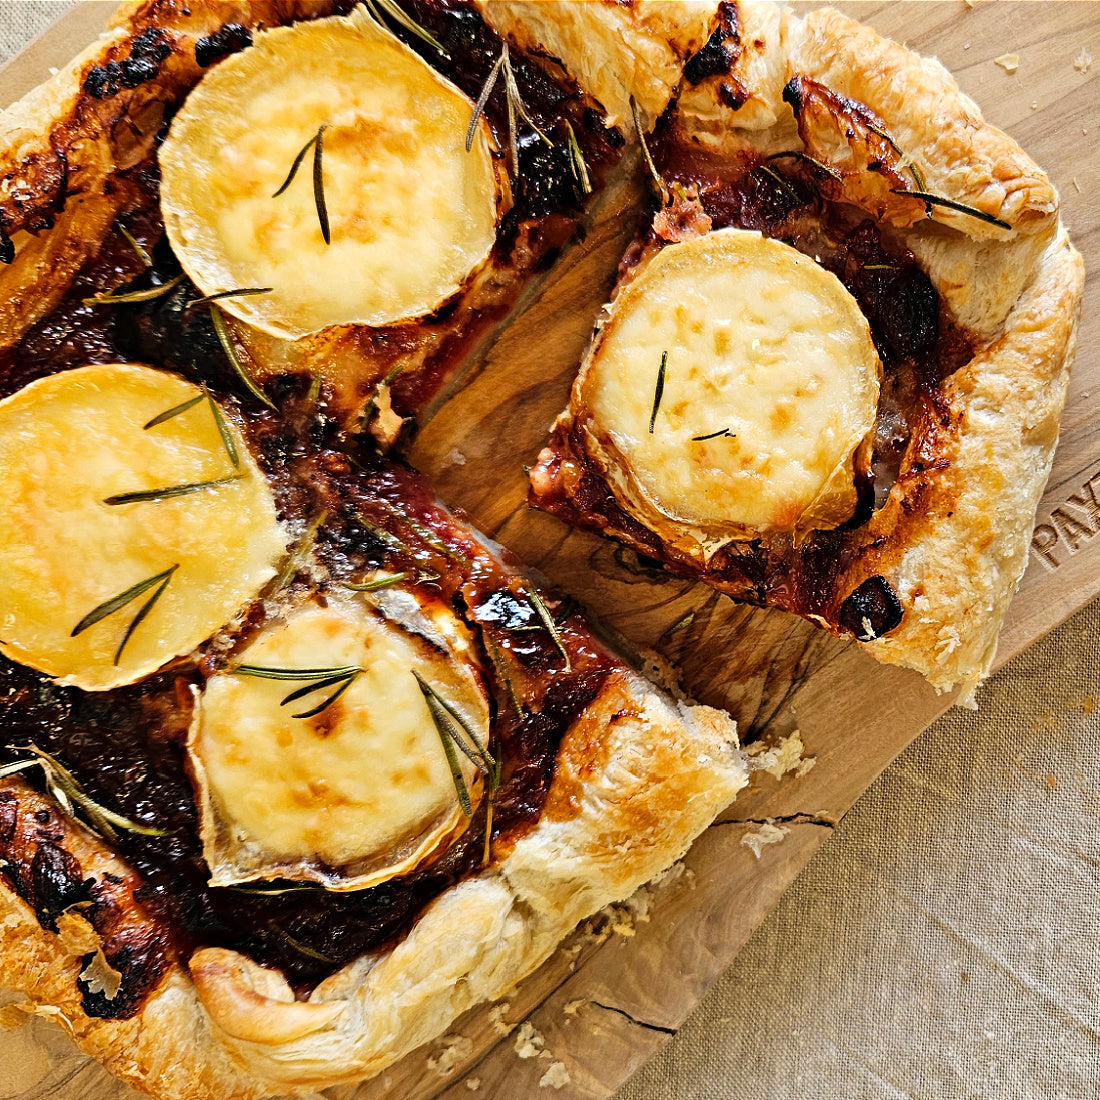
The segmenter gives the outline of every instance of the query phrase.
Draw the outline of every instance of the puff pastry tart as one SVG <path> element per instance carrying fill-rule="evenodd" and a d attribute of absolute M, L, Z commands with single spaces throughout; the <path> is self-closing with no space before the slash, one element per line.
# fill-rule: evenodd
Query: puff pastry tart
<path fill-rule="evenodd" d="M 146 1 L 123 5 L 104 38 L 3 116 L 0 147 L 0 982 L 63 1021 L 79 1045 L 130 1084 L 164 1100 L 301 1095 L 377 1073 L 537 967 L 575 924 L 672 863 L 748 780 L 731 718 L 657 690 L 585 620 L 443 503 L 395 449 L 520 307 L 618 172 L 631 127 L 642 125 L 664 196 L 624 265 L 625 276 L 534 481 L 537 501 L 734 592 L 870 636 L 889 659 L 926 662 L 935 683 L 969 682 L 981 673 L 1055 436 L 1080 275 L 1046 178 L 1004 137 L 986 128 L 940 70 L 829 14 L 798 21 L 769 6 L 705 2 L 480 3 L 467 0 Z M 966 565 L 951 589 L 932 566 L 950 554 Z"/>
<path fill-rule="evenodd" d="M 721 5 L 720 24 L 685 69 L 684 87 L 647 142 L 658 201 L 620 268 L 619 283 L 582 363 L 569 403 L 531 475 L 531 502 L 569 522 L 611 535 L 683 576 L 697 577 L 738 599 L 798 613 L 837 634 L 853 636 L 879 660 L 918 669 L 939 691 L 959 686 L 965 699 L 990 669 L 1001 621 L 1026 564 L 1033 515 L 1049 471 L 1073 353 L 1084 268 L 1058 217 L 1058 197 L 1046 176 L 1009 137 L 989 125 L 938 62 L 924 59 L 831 10 L 799 18 L 770 4 Z"/>

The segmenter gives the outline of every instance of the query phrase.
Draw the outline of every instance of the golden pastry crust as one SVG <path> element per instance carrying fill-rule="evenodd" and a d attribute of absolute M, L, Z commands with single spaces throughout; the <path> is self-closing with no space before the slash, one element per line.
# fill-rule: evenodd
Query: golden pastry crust
<path fill-rule="evenodd" d="M 0 981 L 61 1021 L 80 1047 L 125 1081 L 164 1100 L 251 1100 L 266 1095 L 299 1093 L 372 1075 L 443 1031 L 463 1010 L 499 996 L 543 962 L 578 921 L 631 892 L 684 854 L 691 842 L 748 781 L 729 716 L 708 707 L 677 705 L 635 674 L 623 671 L 610 676 L 598 696 L 565 735 L 543 818 L 496 863 L 438 896 L 393 949 L 357 960 L 322 983 L 305 1002 L 298 1002 L 282 976 L 226 949 L 199 949 L 186 964 L 175 960 L 136 1016 L 127 1020 L 92 1020 L 84 1013 L 75 980 L 90 944 L 67 946 L 63 935 L 43 930 L 30 909 L 6 884 L 0 888 Z M 104 844 L 66 823 L 64 847 L 78 856 L 85 875 L 125 870 Z M 14 779 L 22 799 L 45 801 Z"/>
<path fill-rule="evenodd" d="M 1046 175 L 1009 136 L 989 124 L 939 61 L 922 57 L 828 8 L 803 17 L 750 0 L 736 5 L 735 29 L 726 10 L 728 62 L 685 84 L 657 139 L 672 146 L 673 195 L 628 259 L 619 286 L 629 283 L 654 248 L 712 230 L 705 202 L 684 191 L 684 180 L 739 177 L 774 156 L 801 157 L 822 197 L 872 220 L 884 236 L 911 253 L 972 350 L 969 362 L 932 382 L 924 407 L 910 395 L 901 467 L 875 513 L 849 537 L 831 601 L 775 601 L 841 633 L 852 631 L 877 659 L 917 669 L 940 691 L 959 686 L 965 700 L 991 668 L 1000 624 L 1023 571 L 1034 513 L 1049 471 L 1072 358 L 1084 269 L 1058 218 L 1058 196 Z M 738 596 L 771 603 L 756 575 L 709 564 L 695 566 L 683 553 L 684 530 L 650 522 L 616 487 L 629 473 L 608 470 L 580 432 L 589 415 L 578 384 L 532 477 L 532 500 L 569 519 L 604 531 Z M 887 592 L 889 631 L 846 624 L 843 603 L 867 581 Z M 799 547 L 772 540 L 756 567 L 759 575 L 775 569 L 782 589 L 785 565 L 798 559 Z M 615 500 L 592 506 L 591 478 L 604 479 Z M 811 565 L 801 581 L 809 590 L 817 579 Z M 882 405 L 883 425 L 896 413 Z"/>

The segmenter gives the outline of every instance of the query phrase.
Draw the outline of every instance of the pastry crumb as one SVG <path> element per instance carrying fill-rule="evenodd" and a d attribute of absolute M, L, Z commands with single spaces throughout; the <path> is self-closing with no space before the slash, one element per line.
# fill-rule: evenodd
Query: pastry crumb
<path fill-rule="evenodd" d="M 754 758 L 754 770 L 767 772 L 780 781 L 787 772 L 794 772 L 796 779 L 805 775 L 816 762 L 816 757 L 802 758 L 805 747 L 799 730 L 795 730 L 791 735 L 780 739 L 777 745 L 770 747 L 761 742 L 746 746 L 744 750 L 746 754 Z"/>
<path fill-rule="evenodd" d="M 553 1061 L 539 1081 L 540 1087 L 548 1087 L 556 1089 L 561 1089 L 570 1083 L 571 1079 L 566 1066 L 560 1061 Z"/>
<path fill-rule="evenodd" d="M 510 1002 L 504 1001 L 493 1006 L 489 1013 L 489 1022 L 494 1032 L 502 1037 L 510 1034 L 515 1025 L 508 1022 L 505 1018 L 511 1007 Z"/>
<path fill-rule="evenodd" d="M 446 456 L 445 460 L 447 464 L 461 467 L 466 464 L 466 457 L 457 447 L 451 449 Z"/>
<path fill-rule="evenodd" d="M 1003 69 L 1006 73 L 1013 74 L 1018 70 L 1020 59 L 1019 55 L 1014 53 L 1007 53 L 999 56 L 994 59 L 994 63 Z"/>
<path fill-rule="evenodd" d="M 1058 789 L 1058 784 L 1057 777 L 1052 774 L 1046 774 L 1045 780 L 1049 788 L 1054 789 Z"/>
<path fill-rule="evenodd" d="M 590 1003 L 587 998 L 582 997 L 566 1002 L 563 1007 L 563 1013 L 568 1016 L 576 1016 L 584 1006 Z"/>
<path fill-rule="evenodd" d="M 1075 176 L 1072 180 L 1073 185 L 1079 194 L 1082 190 Z"/>
<path fill-rule="evenodd" d="M 427 1068 L 441 1077 L 446 1077 L 451 1075 L 465 1059 L 473 1053 L 474 1045 L 472 1040 L 466 1036 L 459 1034 L 448 1034 L 437 1040 L 440 1048 L 436 1053 L 427 1058 Z"/>
<path fill-rule="evenodd" d="M 481 1085 L 481 1079 L 476 1077 L 471 1077 L 466 1080 L 465 1084 L 467 1089 L 472 1092 L 480 1090 Z"/>
<path fill-rule="evenodd" d="M 1076 71 L 1083 73 L 1087 73 L 1092 64 L 1093 58 L 1087 47 L 1082 48 L 1073 64 Z"/>
<path fill-rule="evenodd" d="M 530 1021 L 524 1021 L 520 1026 L 515 1039 L 514 1048 L 518 1058 L 527 1059 L 538 1057 L 543 1050 L 545 1045 L 543 1037 Z"/>
<path fill-rule="evenodd" d="M 750 849 L 758 860 L 761 858 L 762 849 L 766 846 L 781 842 L 789 833 L 790 829 L 785 826 L 776 825 L 773 820 L 767 820 L 757 831 L 749 833 L 742 837 L 741 844 Z"/>
<path fill-rule="evenodd" d="M 90 994 L 100 994 L 108 1001 L 113 1001 L 117 996 L 122 983 L 122 973 L 111 966 L 104 953 L 102 947 L 98 947 L 91 959 L 79 975 L 80 980 L 84 982 Z"/>

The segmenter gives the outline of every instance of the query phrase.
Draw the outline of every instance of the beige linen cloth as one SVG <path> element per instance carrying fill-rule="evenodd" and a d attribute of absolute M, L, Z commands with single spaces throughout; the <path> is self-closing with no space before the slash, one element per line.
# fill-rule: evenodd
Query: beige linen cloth
<path fill-rule="evenodd" d="M 1100 616 L 1096 601 L 1000 672 L 980 691 L 978 713 L 955 710 L 937 722 L 870 788 L 668 1047 L 619 1092 L 619 1100 L 1092 1100 L 1100 1093 Z M 70 7 L 67 0 L 0 0 L 0 64 Z M 26 1079 L 17 1063 L 0 1074 L 0 1098 L 37 1094 L 44 1081 Z M 48 1095 L 77 1100 L 80 1074 Z M 34 1027 L 38 1041 L 50 1041 L 37 1021 Z"/>

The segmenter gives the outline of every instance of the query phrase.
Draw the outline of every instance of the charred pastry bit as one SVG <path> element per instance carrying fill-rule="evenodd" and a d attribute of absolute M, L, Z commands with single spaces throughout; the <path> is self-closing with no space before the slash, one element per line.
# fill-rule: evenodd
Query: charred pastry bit
<path fill-rule="evenodd" d="M 897 627 L 903 619 L 904 610 L 893 588 L 885 578 L 876 574 L 866 579 L 846 597 L 841 607 L 838 624 L 864 642 L 876 640 Z"/>
<path fill-rule="evenodd" d="M 224 57 L 237 52 L 251 45 L 252 41 L 252 34 L 250 29 L 238 23 L 227 23 L 217 32 L 199 39 L 195 45 L 195 60 L 200 67 L 205 68 Z"/>
<path fill-rule="evenodd" d="M 0 226 L 0 264 L 9 265 L 14 262 L 16 255 L 15 245 L 11 238 L 4 229 Z"/>

